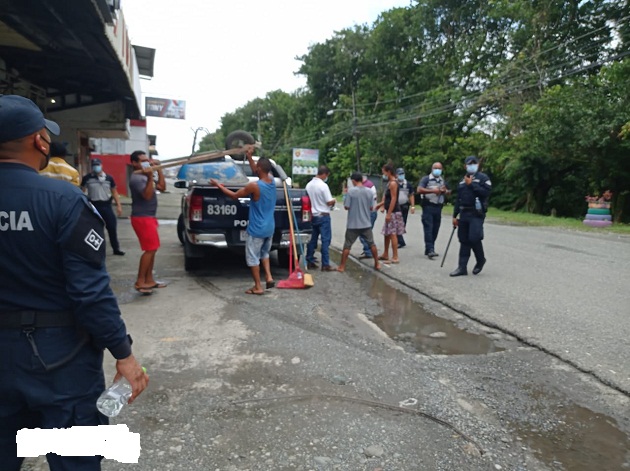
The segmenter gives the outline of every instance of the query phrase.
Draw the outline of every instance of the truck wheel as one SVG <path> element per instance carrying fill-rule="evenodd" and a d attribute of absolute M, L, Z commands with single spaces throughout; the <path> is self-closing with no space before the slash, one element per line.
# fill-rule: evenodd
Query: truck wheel
<path fill-rule="evenodd" d="M 184 258 L 184 267 L 187 272 L 198 270 L 201 266 L 201 262 L 203 258 L 194 257 L 190 257 L 185 255 Z"/>
<path fill-rule="evenodd" d="M 280 267 L 288 269 L 290 260 L 289 255 L 289 250 L 287 249 L 278 249 L 277 252 L 278 263 Z"/>
<path fill-rule="evenodd" d="M 183 216 L 181 213 L 180 215 L 177 222 L 177 232 L 178 238 L 181 244 L 184 245 L 184 239 L 185 235 L 184 234 L 185 230 L 185 226 Z"/>
<path fill-rule="evenodd" d="M 225 142 L 226 150 L 250 144 L 254 144 L 256 142 L 253 136 L 249 132 L 238 130 L 234 131 L 228 135 Z M 231 154 L 232 159 L 240 161 L 244 160 L 246 158 L 245 154 Z"/>

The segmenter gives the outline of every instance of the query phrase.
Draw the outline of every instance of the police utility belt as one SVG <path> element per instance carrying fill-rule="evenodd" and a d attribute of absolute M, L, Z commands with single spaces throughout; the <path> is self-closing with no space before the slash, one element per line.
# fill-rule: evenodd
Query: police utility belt
<path fill-rule="evenodd" d="M 48 363 L 41 357 L 33 335 L 36 330 L 40 328 L 63 327 L 72 327 L 76 325 L 75 319 L 73 313 L 69 311 L 45 311 L 26 310 L 22 311 L 0 312 L 0 329 L 21 329 L 30 345 L 34 355 L 38 359 L 45 371 L 50 371 L 66 364 L 75 357 L 84 346 L 88 343 L 90 339 L 86 332 L 82 332 L 81 339 L 72 351 L 62 359 L 52 363 Z"/>
<path fill-rule="evenodd" d="M 56 312 L 46 311 L 23 310 L 25 311 L 0 312 L 0 328 L 6 329 L 21 328 L 38 328 L 61 327 L 70 327 L 76 324 L 73 313 L 69 311 L 58 311 Z"/>

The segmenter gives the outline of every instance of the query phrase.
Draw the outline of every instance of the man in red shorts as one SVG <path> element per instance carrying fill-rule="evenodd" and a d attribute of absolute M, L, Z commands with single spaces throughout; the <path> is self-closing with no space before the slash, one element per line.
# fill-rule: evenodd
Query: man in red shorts
<path fill-rule="evenodd" d="M 133 173 L 129 179 L 132 201 L 131 224 L 139 240 L 143 253 L 140 259 L 138 275 L 135 287 L 137 291 L 144 295 L 151 295 L 154 288 L 163 288 L 167 284 L 154 280 L 153 275 L 153 270 L 156 253 L 160 246 L 158 231 L 158 224 L 156 216 L 157 208 L 157 199 L 156 190 L 162 191 L 166 189 L 165 178 L 161 169 L 154 170 L 153 166 L 159 165 L 159 161 L 150 159 L 144 151 L 134 151 L 130 157 L 131 164 L 136 171 L 141 169 L 142 173 Z M 157 181 L 154 181 L 154 171 L 157 175 Z"/>

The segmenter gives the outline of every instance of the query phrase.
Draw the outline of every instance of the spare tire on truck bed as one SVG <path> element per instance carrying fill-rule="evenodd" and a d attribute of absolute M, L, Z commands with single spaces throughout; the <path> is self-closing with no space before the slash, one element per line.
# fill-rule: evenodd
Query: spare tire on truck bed
<path fill-rule="evenodd" d="M 255 140 L 253 136 L 249 133 L 242 130 L 234 131 L 228 135 L 225 142 L 226 150 L 230 149 L 245 146 L 243 145 L 255 144 Z M 241 161 L 246 158 L 245 154 L 231 154 L 232 159 Z"/>

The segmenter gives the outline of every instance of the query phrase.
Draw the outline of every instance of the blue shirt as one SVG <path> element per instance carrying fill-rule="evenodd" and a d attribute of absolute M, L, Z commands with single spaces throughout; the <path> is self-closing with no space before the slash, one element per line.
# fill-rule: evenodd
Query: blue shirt
<path fill-rule="evenodd" d="M 132 351 L 116 299 L 110 287 L 110 279 L 105 267 L 104 222 L 79 188 L 62 181 L 44 177 L 28 166 L 16 163 L 0 163 L 0 317 L 6 312 L 30 310 L 41 311 L 70 311 L 74 313 L 76 323 L 90 334 L 95 345 L 102 348 L 108 348 L 115 358 L 126 358 Z M 67 345 L 71 351 L 75 345 Z"/>
<path fill-rule="evenodd" d="M 257 202 L 251 199 L 249 209 L 249 222 L 247 231 L 252 237 L 263 238 L 272 237 L 275 229 L 275 224 L 274 215 L 276 203 L 276 188 L 274 182 L 268 183 L 258 179 L 257 183 L 260 191 L 260 196 Z"/>

